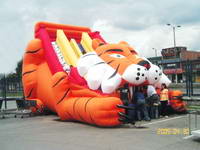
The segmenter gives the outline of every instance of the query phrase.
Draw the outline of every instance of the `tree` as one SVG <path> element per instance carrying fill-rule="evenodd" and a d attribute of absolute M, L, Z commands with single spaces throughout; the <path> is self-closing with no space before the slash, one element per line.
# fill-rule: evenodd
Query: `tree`
<path fill-rule="evenodd" d="M 19 79 L 17 80 L 21 80 L 22 76 L 22 70 L 23 60 L 21 59 L 22 60 L 18 61 L 16 69 L 15 68 L 17 78 Z"/>

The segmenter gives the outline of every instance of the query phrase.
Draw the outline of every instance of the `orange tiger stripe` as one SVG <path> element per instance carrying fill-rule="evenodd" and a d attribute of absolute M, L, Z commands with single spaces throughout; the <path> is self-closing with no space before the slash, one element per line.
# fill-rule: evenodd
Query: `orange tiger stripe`
<path fill-rule="evenodd" d="M 23 79 L 24 91 L 25 95 L 29 100 L 34 99 L 37 101 L 37 105 L 36 110 L 39 110 L 47 107 L 51 110 L 56 112 L 62 120 L 76 120 L 87 123 L 100 126 L 115 126 L 121 124 L 118 119 L 119 119 L 118 112 L 125 112 L 121 109 L 117 108 L 117 105 L 122 104 L 122 101 L 116 95 L 116 93 L 108 95 L 103 95 L 96 92 L 87 88 L 87 87 L 78 85 L 71 82 L 68 77 L 68 74 L 64 72 L 58 72 L 54 74 L 51 73 L 45 57 L 43 46 L 43 41 L 39 39 L 35 39 L 30 41 L 26 49 L 23 60 Z M 130 64 L 128 59 L 136 59 L 129 56 L 135 52 L 131 52 L 129 47 L 126 42 L 120 45 L 118 44 L 105 44 L 99 40 L 95 44 L 91 43 L 95 46 L 96 44 L 96 53 L 108 64 L 116 70 L 110 77 L 110 78 L 114 77 L 117 73 L 122 74 L 125 68 Z M 42 22 L 36 25 L 36 38 L 39 30 L 42 25 L 47 27 L 47 33 L 55 34 L 58 26 L 66 30 L 71 27 L 75 32 L 77 28 L 81 35 L 82 31 L 90 32 L 89 28 L 69 26 L 45 23 Z M 123 59 L 119 62 L 117 58 L 110 57 L 108 56 L 113 53 L 117 53 L 126 56 L 126 59 Z M 82 57 L 86 57 L 93 54 L 87 54 Z M 73 35 L 73 31 L 70 31 L 70 36 Z M 97 65 L 104 63 L 103 61 L 96 64 Z M 53 37 L 57 37 L 54 35 L 50 35 Z M 135 60 L 136 64 L 139 60 Z"/>

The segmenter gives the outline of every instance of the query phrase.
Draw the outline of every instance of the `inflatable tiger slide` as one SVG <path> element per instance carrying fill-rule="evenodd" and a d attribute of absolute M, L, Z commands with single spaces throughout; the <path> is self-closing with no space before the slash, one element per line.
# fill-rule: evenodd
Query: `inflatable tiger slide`
<path fill-rule="evenodd" d="M 32 110 L 34 112 L 41 112 L 46 108 L 57 113 L 61 120 L 73 120 L 104 127 L 116 126 L 129 121 L 129 120 L 124 111 L 129 108 L 125 106 L 119 96 L 118 90 L 117 89 L 127 83 L 132 86 L 136 86 L 152 84 L 159 87 L 163 82 L 169 85 L 170 81 L 162 72 L 160 68 L 150 62 L 145 58 L 140 57 L 135 50 L 127 43 L 123 41 L 115 44 L 107 43 L 101 36 L 99 32 L 92 32 L 90 28 L 84 27 L 43 22 L 40 22 L 35 25 L 35 38 L 28 43 L 23 59 L 23 72 L 22 76 L 24 91 L 24 93 L 26 100 L 35 100 L 37 104 Z"/>

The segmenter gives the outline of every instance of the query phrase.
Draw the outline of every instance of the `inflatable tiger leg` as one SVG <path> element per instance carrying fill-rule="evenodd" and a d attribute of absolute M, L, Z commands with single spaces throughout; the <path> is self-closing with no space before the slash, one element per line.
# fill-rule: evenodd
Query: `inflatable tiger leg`
<path fill-rule="evenodd" d="M 33 39 L 28 45 L 26 49 L 26 51 L 24 55 L 23 62 L 22 78 L 23 82 L 24 92 L 25 98 L 31 100 L 35 100 L 37 105 L 36 104 L 36 108 L 32 108 L 32 111 L 35 112 L 36 110 L 40 112 L 43 111 L 44 105 L 44 103 L 36 96 L 37 90 L 37 78 L 38 66 L 43 62 L 44 58 L 43 52 L 42 45 L 41 41 L 38 39 Z"/>
<path fill-rule="evenodd" d="M 58 72 L 52 75 L 46 62 L 44 56 L 44 51 L 42 47 L 42 42 L 38 39 L 34 39 L 27 46 L 23 61 L 23 78 L 24 92 L 26 99 L 31 100 L 36 100 L 37 102 L 36 110 L 42 111 L 43 107 L 47 107 L 58 114 L 62 120 L 75 120 L 95 125 L 102 126 L 115 126 L 121 124 L 120 119 L 119 113 L 123 115 L 124 110 L 116 106 L 121 105 L 122 101 L 116 97 L 112 97 L 103 96 L 87 88 L 71 83 L 68 76 L 66 72 Z"/>
<path fill-rule="evenodd" d="M 102 126 L 114 126 L 118 124 L 119 124 L 119 112 L 123 111 L 116 106 L 123 103 L 121 101 L 119 98 L 113 97 L 104 97 L 91 91 L 88 89 L 84 89 L 76 85 L 70 84 L 68 82 L 66 73 L 60 72 L 56 74 L 55 74 L 53 78 L 54 87 L 53 90 L 55 94 L 56 92 L 56 110 L 58 114 L 62 120 L 77 120 L 82 122 L 86 122 L 90 124 L 94 124 Z M 85 96 L 80 96 L 83 95 Z"/>

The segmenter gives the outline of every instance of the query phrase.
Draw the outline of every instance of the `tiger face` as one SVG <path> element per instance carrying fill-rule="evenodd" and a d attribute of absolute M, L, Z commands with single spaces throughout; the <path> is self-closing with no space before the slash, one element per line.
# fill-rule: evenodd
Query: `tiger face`
<path fill-rule="evenodd" d="M 140 65 L 146 67 L 146 69 L 149 69 L 149 62 L 145 61 L 145 60 L 138 56 L 137 52 L 132 48 L 127 43 L 123 41 L 118 44 L 110 44 L 102 45 L 102 43 L 100 43 L 97 47 L 97 44 L 93 44 L 93 47 L 98 56 L 100 57 L 112 67 L 117 70 L 118 73 L 122 75 L 124 73 L 128 66 L 132 65 L 130 64 L 135 64 Z M 93 43 L 96 42 L 95 39 Z"/>
<path fill-rule="evenodd" d="M 80 75 L 85 78 L 87 82 L 90 89 L 94 90 L 101 89 L 103 93 L 111 93 L 116 90 L 120 84 L 124 81 L 131 84 L 135 85 L 139 85 L 145 82 L 148 78 L 148 71 L 150 67 L 150 63 L 137 55 L 137 52 L 132 48 L 125 42 L 121 42 L 117 44 L 104 44 L 97 40 L 93 40 L 93 47 L 95 51 L 93 52 L 88 53 L 80 57 L 80 58 L 77 64 L 77 68 Z"/>

